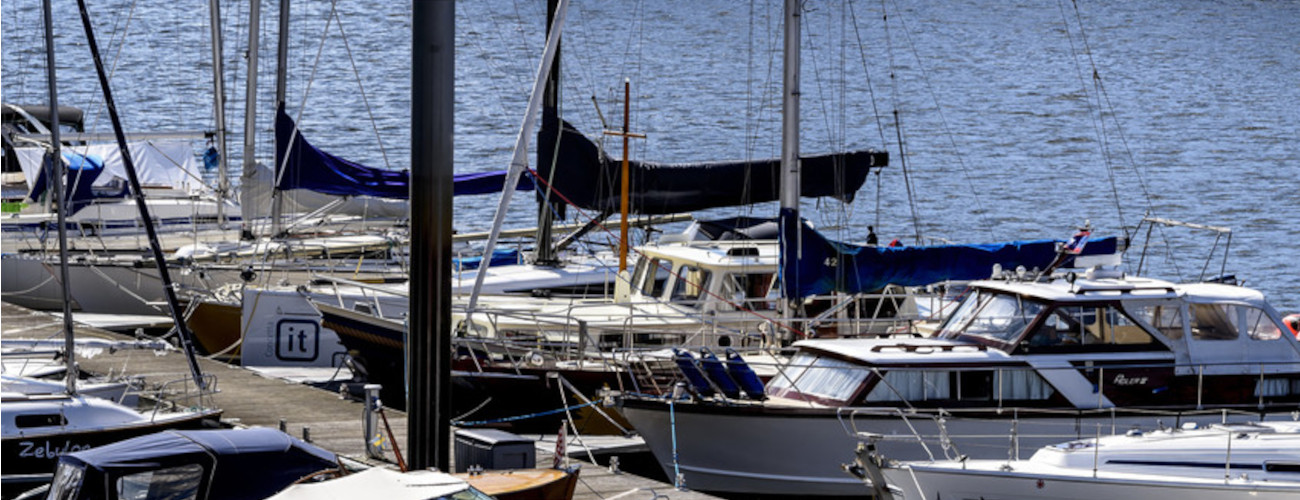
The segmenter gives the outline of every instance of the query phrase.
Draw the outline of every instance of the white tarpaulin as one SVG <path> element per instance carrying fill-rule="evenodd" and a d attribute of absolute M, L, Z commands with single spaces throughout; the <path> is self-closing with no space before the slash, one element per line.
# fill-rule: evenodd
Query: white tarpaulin
<path fill-rule="evenodd" d="M 190 141 L 177 141 L 157 140 L 128 143 L 139 179 L 143 186 L 166 186 L 187 191 L 203 188 L 195 152 Z M 74 153 L 90 156 L 97 156 L 104 161 L 105 171 L 94 182 L 94 186 L 106 186 L 116 181 L 126 183 L 127 176 L 120 151 L 116 144 L 98 144 L 83 146 L 66 146 L 61 149 L 65 153 Z M 33 186 L 37 179 L 46 150 L 38 147 L 14 149 L 29 188 Z"/>
<path fill-rule="evenodd" d="M 368 499 L 401 500 L 430 500 L 444 498 L 469 490 L 469 484 L 464 480 L 438 471 L 420 470 L 404 473 L 376 467 L 325 482 L 294 484 L 267 500 L 345 500 Z M 467 498 L 491 498 L 481 494 L 473 495 L 466 493 Z"/>

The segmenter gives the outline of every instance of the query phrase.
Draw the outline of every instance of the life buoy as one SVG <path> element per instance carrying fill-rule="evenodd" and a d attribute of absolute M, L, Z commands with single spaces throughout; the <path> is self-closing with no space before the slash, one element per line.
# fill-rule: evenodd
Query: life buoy
<path fill-rule="evenodd" d="M 1292 333 L 1296 335 L 1298 340 L 1300 337 L 1300 313 L 1288 315 L 1284 319 L 1284 323 L 1291 329 Z"/>

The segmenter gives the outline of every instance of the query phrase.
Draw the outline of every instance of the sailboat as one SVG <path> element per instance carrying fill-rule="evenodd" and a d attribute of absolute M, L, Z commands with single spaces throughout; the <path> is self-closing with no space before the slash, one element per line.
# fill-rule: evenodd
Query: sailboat
<path fill-rule="evenodd" d="M 145 413 L 105 400 L 77 394 L 78 379 L 68 287 L 65 217 L 69 202 L 64 197 L 63 181 L 66 171 L 61 165 L 60 144 L 57 130 L 52 130 L 50 173 L 54 187 L 62 268 L 64 349 L 63 356 L 66 363 L 64 394 L 45 395 L 4 393 L 0 400 L 3 438 L 0 442 L 0 456 L 4 457 L 1 473 L 4 478 L 4 494 L 8 497 L 27 487 L 50 481 L 55 463 L 60 455 L 168 428 L 204 426 L 215 422 L 221 414 L 221 410 L 201 408 L 174 410 L 160 406 Z M 49 69 L 50 109 L 57 109 L 50 2 L 44 2 L 47 64 Z M 128 158 L 125 165 L 140 212 L 157 254 L 157 242 L 134 168 Z M 88 27 L 87 35 L 105 90 L 106 102 L 112 103 L 93 36 Z M 202 390 L 213 383 L 212 377 L 203 377 L 191 359 L 195 384 Z M 174 296 L 168 296 L 172 310 L 179 315 L 179 309 Z M 125 143 L 114 114 L 119 143 Z M 182 327 L 180 338 L 185 342 L 188 336 Z M 166 272 L 162 270 L 163 282 L 167 283 Z"/>
<path fill-rule="evenodd" d="M 1123 274 L 1113 258 L 1066 263 L 1090 243 L 1091 227 L 1056 248 L 1057 257 L 1045 269 L 993 269 L 994 278 L 970 282 L 958 305 L 932 338 L 806 339 L 793 343 L 794 354 L 758 394 L 720 395 L 712 388 L 733 382 L 727 373 L 701 373 L 704 363 L 683 365 L 685 390 L 662 396 L 624 395 L 619 408 L 647 443 L 663 471 L 680 487 L 709 492 L 811 496 L 851 496 L 869 493 L 861 481 L 841 472 L 855 443 L 864 435 L 878 436 L 887 457 L 919 461 L 932 446 L 953 460 L 1015 456 L 1023 446 L 1030 449 L 1075 438 L 1091 429 L 1123 430 L 1133 425 L 1154 426 L 1159 418 L 1180 422 L 1235 422 L 1263 418 L 1291 418 L 1300 398 L 1300 344 L 1286 332 L 1279 315 L 1256 290 L 1220 283 L 1178 284 Z M 824 267 L 832 278 L 890 250 L 857 248 L 833 242 L 795 259 L 795 230 L 782 233 L 784 296 L 799 297 L 823 285 Z M 786 1 L 786 99 L 798 98 L 792 72 L 797 70 L 799 1 Z M 787 138 L 797 139 L 797 107 L 785 117 Z M 1120 242 L 1109 238 L 1105 254 L 1115 257 Z M 782 205 L 783 220 L 798 207 Z M 818 238 L 805 230 L 799 239 Z"/>

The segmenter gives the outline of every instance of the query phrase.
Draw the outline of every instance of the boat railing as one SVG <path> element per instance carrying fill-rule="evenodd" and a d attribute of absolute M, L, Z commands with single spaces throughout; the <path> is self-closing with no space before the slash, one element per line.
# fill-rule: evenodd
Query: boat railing
<path fill-rule="evenodd" d="M 917 326 L 922 323 L 938 323 L 944 311 L 942 307 L 944 297 L 937 293 L 930 293 L 915 287 L 888 287 L 883 292 L 846 295 L 816 296 L 810 298 L 811 302 L 823 301 L 832 305 L 806 321 L 810 331 L 830 330 L 842 337 L 893 335 L 900 334 L 921 334 Z M 940 304 L 939 308 L 930 307 L 925 314 L 918 306 L 918 301 L 927 301 Z"/>
<path fill-rule="evenodd" d="M 761 314 L 764 308 L 726 310 L 694 309 L 690 303 L 646 301 L 616 303 L 600 300 L 570 302 L 539 310 L 505 307 L 480 307 L 473 312 L 475 322 L 483 321 L 490 330 L 522 333 L 531 331 L 551 337 L 565 337 L 562 341 L 571 341 L 577 327 L 584 325 L 591 339 L 603 339 L 604 343 L 593 341 L 592 346 L 600 345 L 604 349 L 642 345 L 641 339 L 649 339 L 658 345 L 727 346 L 774 345 L 786 328 L 776 324 L 780 319 Z M 837 303 L 836 307 L 814 318 L 794 320 L 795 328 L 809 336 L 831 336 L 846 337 L 892 335 L 919 335 L 918 325 L 935 319 L 916 313 L 914 306 L 905 311 L 900 305 L 907 298 L 894 292 L 823 298 Z M 746 307 L 768 302 L 766 298 L 744 300 L 735 305 Z M 876 304 L 872 309 L 848 314 L 849 309 L 870 302 Z M 608 345 L 611 337 L 622 338 L 616 345 Z M 885 307 L 879 304 L 894 300 L 900 303 Z M 462 314 L 471 315 L 460 308 Z"/>
<path fill-rule="evenodd" d="M 916 419 L 932 421 L 940 431 L 938 442 L 944 451 L 946 458 L 953 459 L 948 450 L 956 451 L 946 433 L 946 427 L 941 413 L 929 414 L 917 413 L 901 408 L 842 408 L 837 411 L 837 417 L 846 433 L 860 441 L 875 443 L 883 441 L 916 442 L 932 462 L 936 459 L 926 439 L 912 422 Z M 875 418 L 895 418 L 903 422 L 910 432 L 910 435 L 897 434 L 891 435 L 862 430 L 858 426 L 859 418 L 869 416 Z"/>
<path fill-rule="evenodd" d="M 605 351 L 617 348 L 682 345 L 704 345 L 724 337 L 730 337 L 733 342 L 754 341 L 750 332 L 757 332 L 757 327 L 749 328 L 712 320 L 706 317 L 690 317 L 668 312 L 659 313 L 649 312 L 626 315 L 610 314 L 606 316 L 575 314 L 572 307 L 554 311 L 533 311 L 513 309 L 479 308 L 471 314 L 463 313 L 470 320 L 462 322 L 459 329 L 483 336 L 508 337 L 534 337 L 567 345 L 583 343 L 588 347 Z"/>
<path fill-rule="evenodd" d="M 389 298 L 410 299 L 406 287 L 383 286 L 324 274 L 312 273 L 311 275 L 314 282 L 329 285 L 338 307 L 345 308 L 345 296 L 339 286 L 352 287 L 360 291 L 361 299 L 356 302 L 366 302 L 372 313 L 379 317 L 387 317 L 383 312 L 383 298 Z"/>
<path fill-rule="evenodd" d="M 1060 442 L 1084 440 L 1127 433 L 1134 429 L 1157 429 L 1180 428 L 1186 423 L 1205 423 L 1216 420 L 1221 425 L 1259 421 L 1261 416 L 1258 412 L 1240 409 L 1170 410 L 1135 408 L 1116 408 L 1077 410 L 1025 407 L 981 408 L 925 408 L 845 407 L 837 410 L 837 417 L 848 436 L 863 442 L 916 443 L 933 462 L 936 458 L 930 446 L 938 446 L 947 460 L 962 460 L 967 456 L 960 453 L 956 442 L 974 443 L 1005 440 L 1008 460 L 1020 460 L 1021 440 Z M 902 422 L 902 426 L 887 427 L 880 425 L 882 420 Z M 1006 433 L 989 432 L 990 427 L 1005 426 Z"/>
<path fill-rule="evenodd" d="M 1086 401 L 1077 395 L 1071 398 L 1075 405 L 1103 409 L 1116 406 L 1106 395 L 1109 389 L 1127 387 L 1123 382 L 1149 376 L 1132 374 L 1152 370 L 1195 377 L 1195 409 L 1226 408 L 1264 410 L 1270 406 L 1270 401 L 1296 395 L 1291 386 L 1295 380 L 1284 375 L 1294 369 L 1296 363 L 1288 361 L 1241 363 L 1232 362 L 1192 363 L 1134 361 L 1081 366 L 1071 363 L 1047 366 L 1006 366 L 896 367 L 871 367 L 872 375 L 879 379 L 884 389 L 873 391 L 870 400 L 880 402 L 894 402 L 901 406 L 925 406 L 921 401 L 942 400 L 988 401 L 998 408 L 1009 408 L 1008 402 L 1031 400 L 1044 400 L 1059 390 L 1043 376 L 1055 372 L 1084 372 L 1091 387 L 1091 397 L 1096 401 Z M 1253 401 L 1224 402 L 1206 387 L 1207 374 L 1221 374 L 1226 371 L 1254 377 Z M 984 346 L 911 346 L 903 344 L 896 346 L 880 346 L 872 350 L 897 349 L 917 354 L 954 352 L 963 349 L 984 350 Z M 979 387 L 963 387 L 962 380 L 965 373 L 984 373 L 991 377 L 990 386 L 982 391 Z M 1165 386 L 1156 388 L 1152 394 L 1174 391 L 1175 387 Z M 895 387 L 898 382 L 911 384 L 906 390 Z M 842 368 L 846 370 L 863 370 L 861 366 Z M 1080 358 L 1076 362 L 1087 363 L 1094 360 Z M 938 375 L 942 380 L 930 380 Z"/>
<path fill-rule="evenodd" d="M 181 378 L 160 383 L 148 392 L 149 397 L 154 403 L 150 418 L 157 418 L 161 412 L 182 409 L 202 409 L 215 407 L 211 396 L 218 392 L 217 385 L 217 377 L 212 374 L 204 374 L 202 377 L 204 382 L 203 387 L 196 386 L 193 378 Z"/>

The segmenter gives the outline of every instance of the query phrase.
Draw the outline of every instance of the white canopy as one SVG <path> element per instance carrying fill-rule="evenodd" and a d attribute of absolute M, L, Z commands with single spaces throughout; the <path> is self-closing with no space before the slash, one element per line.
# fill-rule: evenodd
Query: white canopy
<path fill-rule="evenodd" d="M 441 472 L 425 470 L 404 473 L 377 467 L 335 479 L 317 483 L 308 483 L 293 485 L 267 500 L 352 500 L 365 498 L 391 500 L 429 500 L 447 496 L 468 489 L 469 485 L 466 481 Z"/>
<path fill-rule="evenodd" d="M 166 186 L 190 192 L 203 187 L 195 152 L 190 141 L 157 140 L 128 143 L 141 185 L 149 186 Z M 98 156 L 104 160 L 105 171 L 94 182 L 94 186 L 107 186 L 115 180 L 125 182 L 127 176 L 120 151 L 117 144 L 103 144 L 70 146 L 62 148 L 65 153 L 71 152 L 88 156 Z M 14 148 L 29 189 L 38 179 L 42 160 L 46 150 L 39 147 Z"/>

